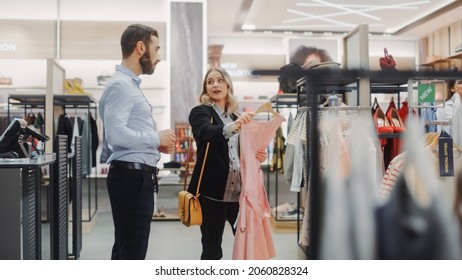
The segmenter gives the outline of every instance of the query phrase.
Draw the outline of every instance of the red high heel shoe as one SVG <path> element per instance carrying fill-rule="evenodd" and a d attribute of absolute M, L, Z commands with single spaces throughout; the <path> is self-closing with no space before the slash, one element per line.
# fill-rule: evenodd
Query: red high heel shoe
<path fill-rule="evenodd" d="M 380 134 L 393 133 L 394 131 L 393 127 L 391 127 L 383 111 L 380 107 L 378 107 L 375 112 L 374 115 L 374 121 L 377 129 L 377 133 Z"/>
<path fill-rule="evenodd" d="M 391 108 L 387 114 L 387 118 L 393 129 L 394 133 L 401 133 L 405 131 L 406 130 L 404 126 L 404 124 L 398 112 L 395 108 Z"/>

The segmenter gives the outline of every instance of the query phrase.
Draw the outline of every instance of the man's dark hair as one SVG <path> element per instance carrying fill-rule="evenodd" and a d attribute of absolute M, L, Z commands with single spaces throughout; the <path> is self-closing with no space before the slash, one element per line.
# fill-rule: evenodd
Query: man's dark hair
<path fill-rule="evenodd" d="M 158 34 L 157 30 L 145 25 L 139 24 L 133 24 L 129 26 L 123 33 L 121 37 L 121 43 L 122 55 L 124 59 L 131 55 L 136 46 L 137 42 L 141 41 L 145 44 L 148 49 L 151 41 L 151 36 L 154 36 L 158 38 Z"/>

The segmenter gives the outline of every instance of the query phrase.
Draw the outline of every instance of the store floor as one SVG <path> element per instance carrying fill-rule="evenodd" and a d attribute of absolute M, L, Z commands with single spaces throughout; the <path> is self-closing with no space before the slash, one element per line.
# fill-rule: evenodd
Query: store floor
<path fill-rule="evenodd" d="M 178 220 L 169 221 L 157 220 L 152 222 L 149 246 L 146 259 L 151 260 L 190 260 L 199 259 L 201 251 L 200 236 L 200 230 L 198 226 L 188 228 L 181 224 Z M 112 217 L 107 192 L 104 180 L 98 180 L 98 209 L 91 221 L 83 223 L 82 247 L 80 255 L 80 260 L 106 260 L 110 259 L 110 254 L 113 242 L 113 228 Z M 276 255 L 275 259 L 289 260 L 298 259 L 299 246 L 297 244 L 297 235 L 296 230 L 275 230 L 273 233 L 273 238 L 276 249 Z M 176 195 L 178 191 L 178 187 L 174 188 L 170 186 L 161 187 L 158 199 L 158 205 L 169 214 L 174 215 L 176 204 Z M 233 243 L 233 237 L 230 226 L 227 224 L 223 238 L 223 259 L 231 259 Z M 48 224 L 43 224 L 43 238 L 45 242 L 43 245 L 43 259 L 49 259 L 49 249 L 47 243 L 47 233 L 49 230 Z M 293 202 L 296 198 L 296 194 L 286 192 L 281 187 L 278 198 L 282 202 Z M 270 195 L 270 201 L 275 198 Z"/>

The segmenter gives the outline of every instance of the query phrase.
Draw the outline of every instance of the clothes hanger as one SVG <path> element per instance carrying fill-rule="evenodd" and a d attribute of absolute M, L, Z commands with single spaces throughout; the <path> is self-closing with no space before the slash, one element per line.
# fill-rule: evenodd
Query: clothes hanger
<path fill-rule="evenodd" d="M 258 113 L 266 112 L 270 113 L 274 116 L 278 116 L 279 114 L 273 108 L 270 102 L 266 101 L 268 102 L 263 103 L 255 112 L 255 114 L 260 114 Z"/>
<path fill-rule="evenodd" d="M 434 137 L 432 143 L 431 141 L 430 145 L 429 145 L 432 150 L 432 151 L 436 151 L 438 148 L 439 140 L 439 136 L 440 138 L 441 133 L 435 133 L 436 136 Z M 456 142 L 452 141 L 453 143 L 453 151 L 455 151 L 459 153 L 459 156 L 462 152 L 462 147 L 457 144 Z M 442 132 L 444 131 L 443 129 Z"/>
<path fill-rule="evenodd" d="M 429 132 L 424 135 L 425 141 L 424 139 L 425 146 L 430 147 L 432 147 L 433 146 L 435 141 L 438 137 L 438 133 L 434 132 Z"/>

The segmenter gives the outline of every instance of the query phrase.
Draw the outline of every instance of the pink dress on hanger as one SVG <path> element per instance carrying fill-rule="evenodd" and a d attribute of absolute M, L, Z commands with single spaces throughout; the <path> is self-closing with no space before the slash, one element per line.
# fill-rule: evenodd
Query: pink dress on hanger
<path fill-rule="evenodd" d="M 260 168 L 260 162 L 256 159 L 255 155 L 258 150 L 266 149 L 278 128 L 285 119 L 282 116 L 278 115 L 267 121 L 259 121 L 253 120 L 241 127 L 240 138 L 240 147 L 241 177 L 242 181 L 241 192 L 239 203 L 240 206 L 233 249 L 233 254 L 232 259 L 243 260 L 260 260 L 269 259 L 275 257 L 275 250 L 272 235 L 272 231 L 269 219 L 270 217 L 270 208 L 264 184 L 263 173 Z"/>

